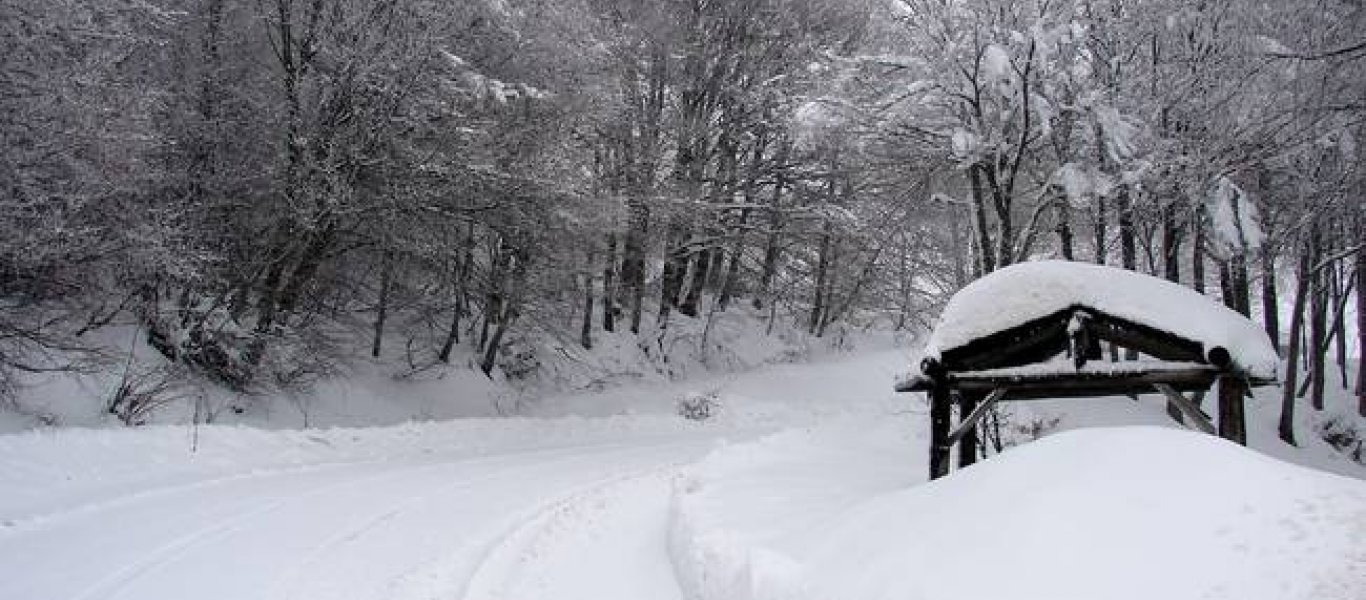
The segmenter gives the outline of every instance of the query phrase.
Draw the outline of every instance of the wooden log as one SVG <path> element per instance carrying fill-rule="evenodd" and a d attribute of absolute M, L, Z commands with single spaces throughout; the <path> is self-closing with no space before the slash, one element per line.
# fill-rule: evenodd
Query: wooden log
<path fill-rule="evenodd" d="M 1065 309 L 977 339 L 957 348 L 943 350 L 942 362 L 950 370 L 962 371 L 988 369 L 1044 361 L 1072 347 L 1072 337 L 1069 333 L 1069 326 L 1078 314 L 1084 315 L 1088 343 L 1110 342 L 1162 360 L 1186 362 L 1206 362 L 1202 344 L 1179 335 L 1108 314 L 1077 303 Z"/>
<path fill-rule="evenodd" d="M 979 403 L 974 400 L 974 409 L 964 409 L 970 411 L 961 421 L 958 428 L 948 436 L 948 443 L 953 444 L 971 433 L 975 433 L 975 428 L 990 408 L 998 402 L 1004 399 L 1008 390 L 1004 388 L 996 388 Z M 973 442 L 975 447 L 976 442 L 974 438 Z M 962 464 L 960 455 L 960 465 Z"/>
<path fill-rule="evenodd" d="M 950 370 L 977 370 L 1041 362 L 1069 348 L 1067 329 L 1074 310 L 1069 308 L 975 340 L 961 347 L 944 350 L 941 363 Z"/>
<path fill-rule="evenodd" d="M 1126 373 L 1083 372 L 1018 375 L 997 375 L 947 374 L 948 384 L 957 390 L 968 391 L 972 390 L 987 391 L 1002 387 L 1011 389 L 1011 400 L 1019 400 L 1050 397 L 1059 398 L 1091 396 L 1111 396 L 1150 393 L 1156 383 L 1166 384 L 1179 391 L 1206 391 L 1215 381 L 1218 373 L 1207 367 L 1194 366 L 1188 369 L 1173 369 Z"/>
<path fill-rule="evenodd" d="M 949 471 L 950 445 L 948 441 L 951 413 L 951 401 L 950 388 L 943 383 L 939 383 L 928 393 L 930 404 L 930 423 L 929 476 L 931 480 L 947 475 Z"/>
<path fill-rule="evenodd" d="M 1239 376 L 1228 374 L 1219 376 L 1218 383 L 1218 409 L 1219 415 L 1218 430 L 1219 436 L 1246 446 L 1246 430 L 1244 414 L 1244 396 L 1247 390 L 1247 384 L 1245 379 Z"/>
<path fill-rule="evenodd" d="M 1215 428 L 1206 415 L 1192 402 L 1168 384 L 1160 383 L 1153 386 L 1169 399 L 1169 405 L 1177 408 L 1189 418 L 1192 424 L 1202 431 L 1209 434 L 1215 434 Z"/>
<path fill-rule="evenodd" d="M 1168 332 L 1096 311 L 1092 311 L 1088 326 L 1094 336 L 1101 340 L 1143 353 L 1161 360 L 1187 362 L 1203 362 L 1202 344 Z"/>

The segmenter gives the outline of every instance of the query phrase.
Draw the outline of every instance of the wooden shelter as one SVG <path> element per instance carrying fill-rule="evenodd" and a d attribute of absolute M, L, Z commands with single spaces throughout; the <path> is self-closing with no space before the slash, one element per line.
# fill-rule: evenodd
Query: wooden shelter
<path fill-rule="evenodd" d="M 982 334 L 949 348 L 939 348 L 922 361 L 919 374 L 897 384 L 897 392 L 926 392 L 930 402 L 931 439 L 929 472 L 931 480 L 949 473 L 951 449 L 957 444 L 960 467 L 975 462 L 977 455 L 976 425 L 995 403 L 1045 398 L 1076 398 L 1160 393 L 1181 410 L 1188 425 L 1245 445 L 1244 398 L 1252 387 L 1274 383 L 1274 379 L 1240 366 L 1229 348 L 1211 345 L 1186 335 L 1113 314 L 1087 304 L 1076 303 L 1010 327 Z M 1218 385 L 1217 427 L 1187 393 L 1206 391 Z M 1114 362 L 1102 360 L 1101 342 L 1137 351 L 1143 359 Z M 961 416 L 956 428 L 950 426 L 955 403 Z"/>

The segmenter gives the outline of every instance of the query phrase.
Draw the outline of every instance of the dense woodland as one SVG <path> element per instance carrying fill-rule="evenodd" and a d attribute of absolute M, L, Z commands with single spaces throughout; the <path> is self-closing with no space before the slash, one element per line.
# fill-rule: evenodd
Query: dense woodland
<path fill-rule="evenodd" d="M 97 368 L 108 361 L 91 332 L 135 323 L 165 358 L 229 389 L 250 390 L 308 380 L 347 355 L 406 355 L 435 365 L 465 351 L 486 374 L 506 369 L 520 356 L 511 341 L 534 330 L 590 347 L 604 336 L 636 335 L 643 345 L 658 344 L 676 323 L 738 310 L 800 326 L 815 337 L 843 325 L 922 329 L 949 294 L 977 276 L 1019 261 L 1050 257 L 1113 264 L 1188 284 L 1265 323 L 1290 360 L 1283 377 L 1287 412 L 1300 396 L 1319 407 L 1328 386 L 1355 386 L 1366 416 L 1366 381 L 1346 381 L 1363 344 L 1366 218 L 1366 7 L 1358 0 L 974 0 L 1 0 L 0 10 L 0 379 L 7 394 L 30 371 Z"/>

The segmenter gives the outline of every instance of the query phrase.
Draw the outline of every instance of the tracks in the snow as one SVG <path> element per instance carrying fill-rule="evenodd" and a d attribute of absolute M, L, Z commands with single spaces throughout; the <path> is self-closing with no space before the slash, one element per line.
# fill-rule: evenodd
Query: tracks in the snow
<path fill-rule="evenodd" d="M 0 534 L 0 567 L 24 576 L 0 578 L 0 598 L 88 600 L 183 598 L 188 589 L 204 589 L 203 598 L 428 598 L 511 599 L 531 584 L 558 587 L 555 578 L 594 568 L 582 560 L 640 561 L 641 556 L 609 557 L 610 553 L 649 546 L 667 564 L 663 542 L 630 537 L 656 523 L 664 524 L 668 473 L 707 451 L 711 440 L 680 436 L 479 457 L 372 462 L 251 474 L 121 496 L 50 514 Z M 441 572 L 429 586 L 421 581 L 425 569 Z M 624 511 L 631 515 L 626 536 L 617 515 Z M 72 554 L 89 553 L 89 560 L 71 563 Z M 571 588 L 594 582 L 575 577 Z M 608 545 L 603 552 L 590 549 L 598 541 Z M 609 600 L 612 594 L 583 596 Z"/>

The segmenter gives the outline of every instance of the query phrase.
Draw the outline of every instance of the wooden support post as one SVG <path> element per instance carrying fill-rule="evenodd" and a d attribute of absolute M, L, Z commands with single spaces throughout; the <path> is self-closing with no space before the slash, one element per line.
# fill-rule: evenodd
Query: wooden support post
<path fill-rule="evenodd" d="M 1223 373 L 1218 379 L 1218 411 L 1219 415 L 1218 430 L 1220 437 L 1233 441 L 1242 445 L 1246 445 L 1246 431 L 1244 413 L 1244 396 L 1247 390 L 1247 381 L 1242 377 Z"/>
<path fill-rule="evenodd" d="M 966 467 L 976 462 L 977 456 L 978 434 L 974 423 L 969 423 L 969 418 L 977 407 L 983 392 L 961 392 L 959 408 L 960 412 L 960 438 L 958 442 L 958 468 Z"/>
<path fill-rule="evenodd" d="M 937 382 L 929 393 L 930 407 L 930 420 L 931 432 L 929 452 L 929 477 L 932 481 L 949 473 L 950 446 L 948 439 L 950 427 L 951 409 L 950 389 L 942 382 Z"/>

